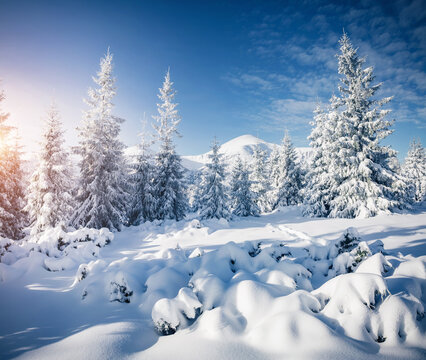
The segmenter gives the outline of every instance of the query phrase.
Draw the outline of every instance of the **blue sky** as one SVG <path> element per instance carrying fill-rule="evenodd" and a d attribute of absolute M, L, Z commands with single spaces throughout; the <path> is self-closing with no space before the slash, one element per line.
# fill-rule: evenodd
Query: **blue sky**
<path fill-rule="evenodd" d="M 0 76 L 7 98 L 2 108 L 11 113 L 11 122 L 17 126 L 28 151 L 37 149 L 37 138 L 41 131 L 41 119 L 52 98 L 56 99 L 63 120 L 69 145 L 76 144 L 76 128 L 80 122 L 86 94 L 99 65 L 99 60 L 109 45 L 114 55 L 117 90 L 115 114 L 127 119 L 122 128 L 122 139 L 128 145 L 136 145 L 143 113 L 149 120 L 156 112 L 157 94 L 168 66 L 178 94 L 177 99 L 182 120 L 179 131 L 184 136 L 176 141 L 180 154 L 194 154 L 206 152 L 214 135 L 223 142 L 239 135 L 250 133 L 272 142 L 279 142 L 286 127 L 297 146 L 307 146 L 313 109 L 317 101 L 325 103 L 337 89 L 338 79 L 336 54 L 338 50 L 337 42 L 344 28 L 361 55 L 367 57 L 367 65 L 374 65 L 377 80 L 384 84 L 379 96 L 396 96 L 390 104 L 395 132 L 384 143 L 390 144 L 404 156 L 411 138 L 416 135 L 426 146 L 426 25 L 426 2 L 422 0 L 382 2 L 376 1 L 340 1 L 335 3 L 318 1 L 97 1 L 0 1 Z"/>

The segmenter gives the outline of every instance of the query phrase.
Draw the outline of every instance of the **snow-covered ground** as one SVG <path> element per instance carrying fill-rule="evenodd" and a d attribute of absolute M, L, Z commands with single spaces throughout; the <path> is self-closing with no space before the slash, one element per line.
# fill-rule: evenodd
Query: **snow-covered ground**
<path fill-rule="evenodd" d="M 299 208 L 288 208 L 270 214 L 230 222 L 189 220 L 160 225 L 146 224 L 115 233 L 112 242 L 109 231 L 87 233 L 87 238 L 96 239 L 96 243 L 80 242 L 77 235 L 61 235 L 60 247 L 48 240 L 59 236 L 54 231 L 36 246 L 8 247 L 0 267 L 0 358 L 45 359 L 273 359 L 294 358 L 313 359 L 426 358 L 424 306 L 426 298 L 426 210 L 417 210 L 411 214 L 382 216 L 366 219 L 313 219 L 301 217 Z"/>

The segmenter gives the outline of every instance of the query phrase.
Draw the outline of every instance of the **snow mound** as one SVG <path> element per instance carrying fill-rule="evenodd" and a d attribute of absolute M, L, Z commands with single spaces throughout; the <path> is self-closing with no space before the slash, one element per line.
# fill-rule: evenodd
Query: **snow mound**
<path fill-rule="evenodd" d="M 391 263 L 380 253 L 377 253 L 364 261 L 359 265 L 355 272 L 358 273 L 368 273 L 375 274 L 381 276 L 388 272 L 392 267 Z"/>
<path fill-rule="evenodd" d="M 61 227 L 47 229 L 37 237 L 32 237 L 19 241 L 13 241 L 5 239 L 0 239 L 0 263 L 11 265 L 16 263 L 25 258 L 34 258 L 33 253 L 39 253 L 43 255 L 43 267 L 49 271 L 59 271 L 76 267 L 82 263 L 99 256 L 99 249 L 107 245 L 113 240 L 114 236 L 112 232 L 105 228 L 99 230 L 85 228 L 66 233 Z"/>
<path fill-rule="evenodd" d="M 18 346 L 36 343 L 36 338 L 54 336 L 65 327 L 77 332 L 67 333 L 65 339 L 57 340 L 23 354 L 29 358 L 56 358 L 58 353 L 66 354 L 61 347 L 76 335 L 75 347 L 94 344 L 103 358 L 106 343 L 116 338 L 116 357 L 177 358 L 225 358 L 234 356 L 227 346 L 231 340 L 237 358 L 242 358 L 241 349 L 258 358 L 400 358 L 421 358 L 426 348 L 424 305 L 426 298 L 426 256 L 416 257 L 393 250 L 370 234 L 364 238 L 353 228 L 344 229 L 346 224 L 361 224 L 355 220 L 340 222 L 338 228 L 328 228 L 330 221 L 324 220 L 326 239 L 320 238 L 314 230 L 307 234 L 302 231 L 304 224 L 288 222 L 288 213 L 276 213 L 224 225 L 215 220 L 149 223 L 127 229 L 115 235 L 119 240 L 102 249 L 114 236 L 107 231 L 83 229 L 74 233 L 65 233 L 58 229 L 50 231 L 36 241 L 14 242 L 0 238 L 0 285 L 4 288 L 3 305 L 4 330 L 1 336 L 6 348 L 16 349 L 18 330 L 41 326 L 33 335 L 18 335 L 29 338 Z M 128 322 L 133 330 L 128 334 L 114 331 L 94 340 L 84 339 L 91 331 L 103 329 L 118 320 Z M 42 303 L 48 294 L 52 298 L 44 313 L 33 313 L 30 306 L 19 306 L 19 311 L 8 313 L 17 299 Z M 63 308 L 75 307 L 81 318 L 74 322 L 74 310 L 62 318 Z M 219 353 L 200 348 L 209 343 L 209 349 L 225 349 Z M 15 331 L 8 323 L 23 322 Z M 40 329 L 46 322 L 50 329 Z M 57 325 L 49 323 L 58 318 Z M 193 344 L 200 347 L 194 351 Z"/>
<path fill-rule="evenodd" d="M 178 295 L 173 299 L 163 298 L 156 302 L 152 310 L 152 318 L 155 324 L 157 331 L 163 335 L 167 335 L 175 333 L 178 327 L 184 326 L 188 324 L 188 320 L 193 319 L 199 314 L 199 311 L 202 306 L 198 299 L 191 289 L 185 287 L 180 289 Z"/>
<path fill-rule="evenodd" d="M 242 336 L 249 341 L 279 351 L 295 343 L 315 343 L 322 348 L 319 333 L 336 339 L 339 333 L 355 340 L 373 344 L 385 342 L 392 345 L 407 342 L 414 346 L 422 346 L 425 339 L 419 321 L 423 319 L 424 309 L 421 301 L 422 291 L 391 294 L 387 284 L 386 274 L 390 274 L 392 266 L 382 253 L 373 254 L 366 242 L 362 241 L 355 229 L 348 229 L 337 240 L 320 245 L 322 241 L 309 245 L 304 258 L 293 258 L 290 248 L 279 242 L 246 242 L 239 244 L 231 242 L 221 246 L 216 250 L 194 256 L 194 250 L 189 258 L 181 258 L 175 264 L 175 268 L 193 275 L 186 282 L 183 275 L 179 275 L 179 281 L 172 280 L 174 288 L 168 295 L 158 299 L 153 305 L 151 315 L 155 327 L 162 335 L 169 335 L 189 326 L 203 329 L 212 336 L 224 333 Z M 314 290 L 312 273 L 303 264 L 324 263 L 321 286 Z M 173 279 L 172 270 L 167 267 L 150 277 L 166 277 L 162 273 L 166 271 L 168 279 Z M 400 264 L 401 270 L 411 271 L 407 261 Z M 178 290 L 176 285 L 180 280 L 182 287 Z"/>

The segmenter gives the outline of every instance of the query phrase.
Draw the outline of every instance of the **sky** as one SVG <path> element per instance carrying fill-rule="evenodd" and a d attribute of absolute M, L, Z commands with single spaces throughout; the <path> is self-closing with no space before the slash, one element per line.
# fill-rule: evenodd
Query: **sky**
<path fill-rule="evenodd" d="M 178 152 L 183 155 L 205 153 L 215 135 L 222 143 L 242 134 L 251 134 L 278 144 L 287 128 L 296 146 L 308 146 L 314 107 L 318 103 L 326 104 L 331 96 L 338 91 L 337 55 L 339 38 L 345 30 L 360 54 L 366 57 L 366 66 L 373 66 L 377 82 L 384 82 L 377 97 L 395 96 L 387 108 L 392 109 L 390 118 L 395 119 L 394 132 L 383 142 L 399 151 L 400 158 L 405 156 L 411 138 L 416 137 L 426 146 L 426 0 L 390 1 L 196 1 L 44 1 L 0 0 L 0 88 L 5 91 L 6 99 L 1 105 L 3 111 L 10 112 L 10 124 L 17 126 L 25 151 L 36 152 L 45 114 L 52 100 L 56 102 L 63 121 L 68 145 L 74 145 L 78 142 L 76 127 L 81 123 L 88 88 L 94 85 L 92 78 L 99 69 L 99 61 L 109 46 L 114 56 L 114 74 L 117 80 L 114 114 L 127 120 L 122 126 L 121 138 L 127 146 L 136 145 L 144 116 L 149 122 L 156 113 L 157 95 L 168 67 L 177 92 L 176 99 L 182 120 L 179 129 L 182 137 L 176 140 Z"/>

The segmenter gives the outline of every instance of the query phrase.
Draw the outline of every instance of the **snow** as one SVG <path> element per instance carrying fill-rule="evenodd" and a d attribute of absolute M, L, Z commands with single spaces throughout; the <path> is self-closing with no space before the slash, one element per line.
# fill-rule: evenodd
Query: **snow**
<path fill-rule="evenodd" d="M 388 272 L 392 267 L 391 263 L 384 257 L 382 253 L 376 253 L 376 254 L 367 259 L 360 264 L 356 270 L 357 273 L 366 273 L 375 274 L 381 276 Z"/>
<path fill-rule="evenodd" d="M 225 222 L 216 219 L 156 222 L 128 228 L 113 234 L 106 229 L 96 230 L 83 229 L 66 234 L 59 228 L 53 229 L 31 244 L 13 243 L 0 239 L 0 358 L 42 359 L 119 358 L 144 359 L 280 359 L 284 358 L 347 359 L 423 359 L 426 353 L 424 307 L 426 296 L 426 211 L 404 214 L 384 215 L 366 219 L 312 219 L 302 217 L 301 207 L 288 207 L 264 215 Z"/>

